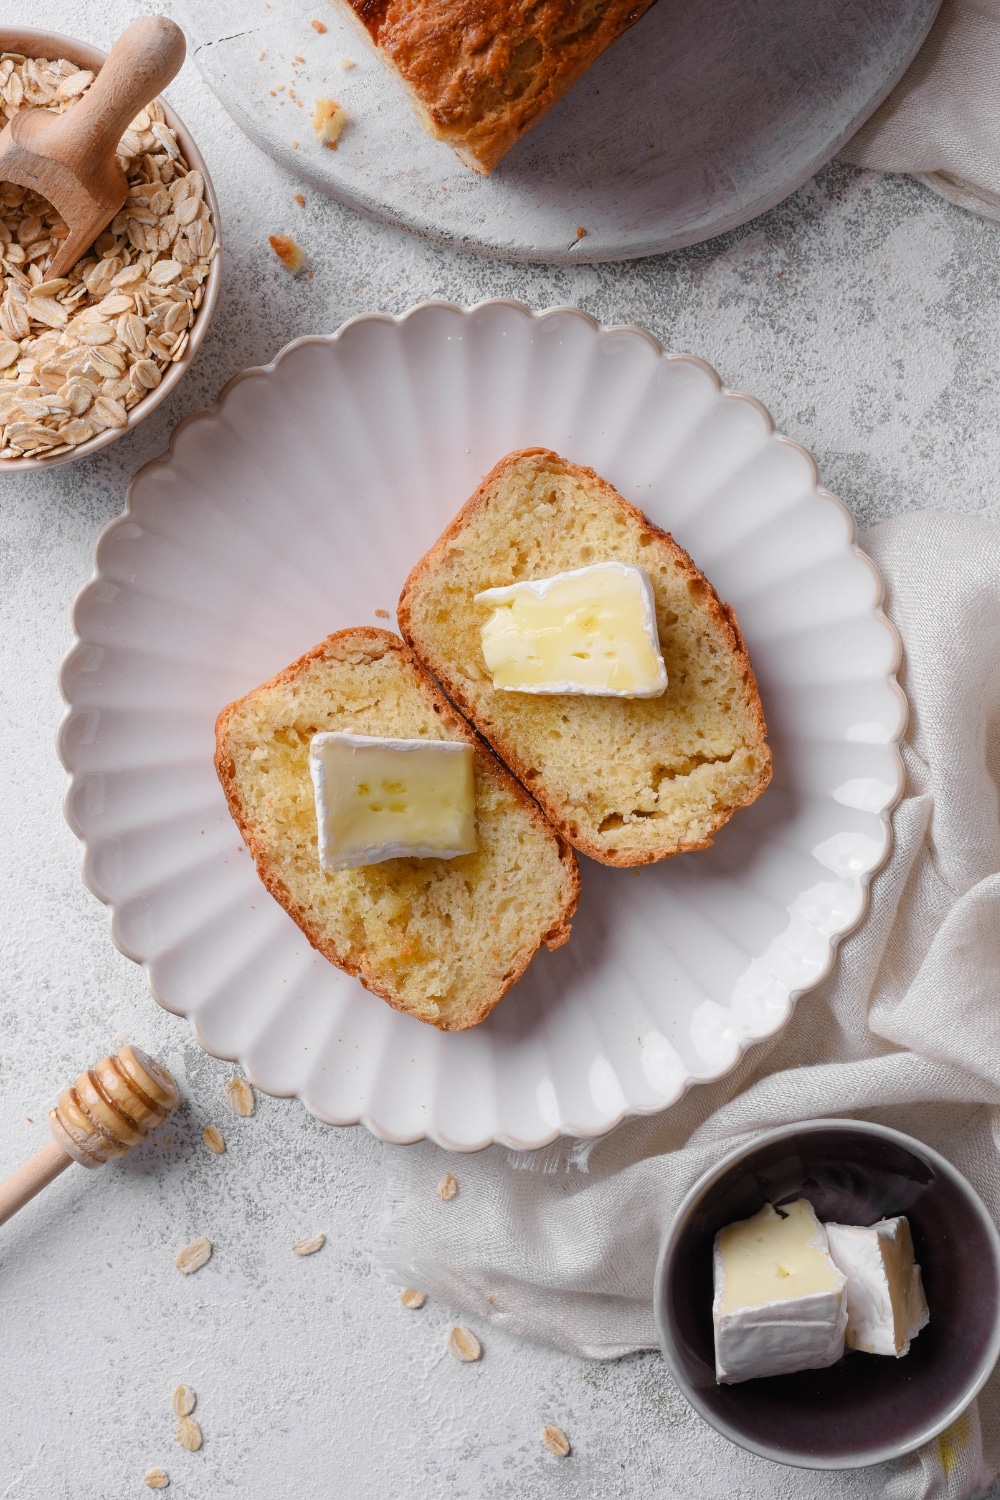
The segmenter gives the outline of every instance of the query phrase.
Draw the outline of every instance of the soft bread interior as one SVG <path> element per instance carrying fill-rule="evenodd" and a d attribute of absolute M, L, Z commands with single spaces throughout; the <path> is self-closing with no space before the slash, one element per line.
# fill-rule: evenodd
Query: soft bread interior
<path fill-rule="evenodd" d="M 300 661 L 224 711 L 218 723 L 217 767 L 231 806 L 264 881 L 320 951 L 399 1008 L 444 1029 L 462 1029 L 481 1021 L 523 970 L 543 940 L 553 947 L 567 940 L 578 884 L 575 862 L 534 805 L 449 706 L 397 638 L 384 631 L 361 629 L 332 636 Z M 395 859 L 353 870 L 324 874 L 319 865 L 314 795 L 308 764 L 309 743 L 315 732 L 336 729 L 394 738 L 464 739 L 477 745 L 475 784 L 478 852 L 453 859 Z"/>
<path fill-rule="evenodd" d="M 600 478 L 546 450 L 527 450 L 504 458 L 406 582 L 400 603 L 399 626 L 415 651 L 577 849 L 605 863 L 632 866 L 704 846 L 735 809 L 753 801 L 769 782 L 771 761 L 755 679 L 734 617 L 681 548 Z M 660 644 L 670 683 L 663 697 L 641 700 L 571 696 L 541 696 L 494 690 L 482 653 L 480 631 L 487 609 L 472 602 L 477 591 L 614 559 L 644 567 L 653 586 Z"/>

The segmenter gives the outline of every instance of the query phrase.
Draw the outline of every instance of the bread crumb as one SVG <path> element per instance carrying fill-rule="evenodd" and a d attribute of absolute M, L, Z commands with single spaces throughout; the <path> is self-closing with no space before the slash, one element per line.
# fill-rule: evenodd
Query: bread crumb
<path fill-rule="evenodd" d="M 336 150 L 338 140 L 347 121 L 347 114 L 336 100 L 322 97 L 315 101 L 312 123 L 317 136 L 324 144 Z"/>
<path fill-rule="evenodd" d="M 310 24 L 315 31 L 320 34 L 325 34 L 327 30 L 327 26 L 321 21 L 317 19 L 313 19 Z"/>
<path fill-rule="evenodd" d="M 280 234 L 269 236 L 269 243 L 277 256 L 292 275 L 296 275 L 303 267 L 305 260 L 305 251 L 293 238 L 287 235 Z"/>
<path fill-rule="evenodd" d="M 294 196 L 295 202 L 301 207 L 305 206 L 305 200 L 304 196 L 300 193 L 296 193 Z"/>
<path fill-rule="evenodd" d="M 374 612 L 375 616 L 382 619 L 389 619 L 389 612 L 382 608 L 376 608 Z"/>
<path fill-rule="evenodd" d="M 292 148 L 299 148 L 299 141 L 296 139 L 292 139 L 291 144 Z"/>
<path fill-rule="evenodd" d="M 339 60 L 339 65 L 342 70 L 347 71 L 354 68 L 356 65 L 355 61 L 350 57 L 344 56 Z"/>
<path fill-rule="evenodd" d="M 305 59 L 303 55 L 297 53 L 293 58 L 293 63 L 304 63 Z"/>
<path fill-rule="evenodd" d="M 263 61 L 266 55 L 265 49 L 258 52 L 257 58 L 258 62 Z"/>
<path fill-rule="evenodd" d="M 581 226 L 577 226 L 576 233 L 576 238 L 579 240 L 586 236 L 587 232 L 585 228 Z"/>

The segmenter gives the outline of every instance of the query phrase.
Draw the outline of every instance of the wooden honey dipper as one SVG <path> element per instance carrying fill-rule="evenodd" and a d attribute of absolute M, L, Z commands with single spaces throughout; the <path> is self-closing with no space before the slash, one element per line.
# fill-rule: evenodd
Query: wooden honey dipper
<path fill-rule="evenodd" d="M 80 1074 L 74 1084 L 64 1090 L 48 1116 L 53 1138 L 0 1185 L 0 1225 L 6 1221 L 74 1162 L 93 1168 L 124 1154 L 170 1114 L 178 1100 L 178 1090 L 170 1074 L 140 1049 L 128 1044 Z"/>

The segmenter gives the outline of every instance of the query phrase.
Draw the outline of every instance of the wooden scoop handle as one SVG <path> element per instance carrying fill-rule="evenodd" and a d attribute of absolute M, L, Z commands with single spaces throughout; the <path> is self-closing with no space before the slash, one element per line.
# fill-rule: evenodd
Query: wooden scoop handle
<path fill-rule="evenodd" d="M 65 135 L 66 146 L 59 151 L 60 158 L 84 178 L 94 162 L 112 156 L 125 129 L 142 108 L 152 101 L 179 71 L 185 56 L 186 46 L 183 32 L 171 19 L 160 15 L 143 17 L 131 24 L 116 41 L 93 83 L 72 109 L 58 119 L 60 135 Z"/>

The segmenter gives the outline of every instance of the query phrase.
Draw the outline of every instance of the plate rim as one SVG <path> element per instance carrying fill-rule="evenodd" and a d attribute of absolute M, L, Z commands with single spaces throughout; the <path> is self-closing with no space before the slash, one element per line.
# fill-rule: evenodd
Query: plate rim
<path fill-rule="evenodd" d="M 141 466 L 129 482 L 123 511 L 103 527 L 94 545 L 92 573 L 73 598 L 70 614 L 74 637 L 60 664 L 57 683 L 66 708 L 56 734 L 56 753 L 69 778 L 61 807 L 67 824 L 84 849 L 80 872 L 84 885 L 108 910 L 108 932 L 117 951 L 142 968 L 151 997 L 166 1012 L 186 1019 L 197 1044 L 212 1057 L 238 1063 L 254 1085 L 272 1097 L 298 1097 L 308 1112 L 323 1123 L 343 1127 L 364 1126 L 374 1137 L 393 1145 L 411 1145 L 428 1139 L 449 1152 L 472 1153 L 496 1144 L 515 1151 L 539 1150 L 562 1138 L 596 1140 L 605 1137 L 625 1121 L 664 1113 L 683 1099 L 694 1085 L 715 1083 L 736 1070 L 750 1048 L 780 1035 L 787 1027 L 802 996 L 823 984 L 835 966 L 841 942 L 862 927 L 869 909 L 871 882 L 887 863 L 893 848 L 892 813 L 904 794 L 906 774 L 900 748 L 909 722 L 909 703 L 897 677 L 904 653 L 899 633 L 883 608 L 886 590 L 880 569 L 858 542 L 855 517 L 846 505 L 821 485 L 817 461 L 805 447 L 778 431 L 770 412 L 758 398 L 727 387 L 713 366 L 696 354 L 668 352 L 650 331 L 636 324 L 604 324 L 574 305 L 562 304 L 537 311 L 515 298 L 487 298 L 467 306 L 441 298 L 428 298 L 397 314 L 373 312 L 354 315 L 331 333 L 302 335 L 283 345 L 269 362 L 239 370 L 225 383 L 214 402 L 186 414 L 170 432 L 166 450 Z M 410 1135 L 391 1131 L 360 1109 L 351 1119 L 333 1119 L 310 1100 L 307 1090 L 273 1088 L 262 1083 L 240 1053 L 206 1045 L 196 1020 L 160 997 L 150 968 L 154 960 L 132 953 L 116 932 L 117 906 L 88 870 L 91 847 L 75 820 L 71 806 L 78 782 L 68 742 L 70 728 L 79 712 L 68 690 L 75 657 L 85 643 L 79 630 L 79 611 L 101 578 L 98 554 L 106 538 L 133 519 L 133 491 L 148 472 L 171 463 L 179 435 L 191 425 L 220 411 L 230 394 L 244 380 L 273 374 L 288 356 L 305 345 L 338 343 L 347 331 L 367 322 L 400 326 L 422 312 L 442 311 L 468 318 L 492 308 L 506 308 L 537 324 L 564 315 L 582 320 L 595 336 L 626 333 L 641 338 L 665 362 L 691 364 L 709 377 L 719 396 L 750 405 L 763 419 L 768 435 L 806 459 L 816 496 L 835 507 L 845 524 L 847 549 L 867 568 L 875 588 L 870 614 L 887 633 L 891 646 L 891 665 L 884 678 L 897 703 L 898 718 L 894 734 L 883 746 L 892 754 L 896 785 L 878 815 L 883 846 L 873 863 L 855 878 L 859 897 L 857 917 L 840 932 L 827 936 L 826 963 L 810 984 L 790 989 L 786 1011 L 779 1023 L 763 1033 L 741 1036 L 735 1057 L 717 1072 L 699 1075 L 688 1072 L 670 1099 L 647 1107 L 627 1105 L 611 1120 L 594 1130 L 565 1123 L 530 1141 L 500 1132 L 474 1143 L 456 1142 L 432 1127 Z"/>

